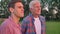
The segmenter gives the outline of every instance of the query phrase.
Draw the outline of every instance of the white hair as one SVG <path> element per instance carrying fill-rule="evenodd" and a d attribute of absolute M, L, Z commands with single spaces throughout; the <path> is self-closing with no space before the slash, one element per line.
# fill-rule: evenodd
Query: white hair
<path fill-rule="evenodd" d="M 29 8 L 32 8 L 35 3 L 39 2 L 40 4 L 40 1 L 36 0 L 32 0 L 29 4 Z"/>

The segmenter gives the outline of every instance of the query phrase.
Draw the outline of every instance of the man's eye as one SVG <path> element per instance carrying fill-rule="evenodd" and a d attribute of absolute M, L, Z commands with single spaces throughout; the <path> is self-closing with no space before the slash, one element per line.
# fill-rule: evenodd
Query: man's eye
<path fill-rule="evenodd" d="M 23 7 L 17 7 L 20 8 L 25 8 Z"/>
<path fill-rule="evenodd" d="M 20 8 L 22 7 L 17 7 Z"/>

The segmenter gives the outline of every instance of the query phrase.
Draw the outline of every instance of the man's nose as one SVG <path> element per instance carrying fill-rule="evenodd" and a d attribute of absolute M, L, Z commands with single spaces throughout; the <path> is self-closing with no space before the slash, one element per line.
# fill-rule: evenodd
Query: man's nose
<path fill-rule="evenodd" d="M 38 8 L 39 11 L 41 8 Z"/>
<path fill-rule="evenodd" d="M 22 11 L 24 11 L 24 8 L 22 8 Z"/>

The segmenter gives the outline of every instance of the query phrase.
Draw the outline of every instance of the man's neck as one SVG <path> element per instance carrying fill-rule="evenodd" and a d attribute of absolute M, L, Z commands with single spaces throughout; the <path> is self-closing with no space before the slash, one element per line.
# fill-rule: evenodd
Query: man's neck
<path fill-rule="evenodd" d="M 15 16 L 16 15 L 11 15 L 12 20 L 17 24 L 19 23 L 19 19 L 21 19 Z"/>
<path fill-rule="evenodd" d="M 34 15 L 33 14 L 34 18 L 38 18 L 40 16 L 38 15 Z"/>

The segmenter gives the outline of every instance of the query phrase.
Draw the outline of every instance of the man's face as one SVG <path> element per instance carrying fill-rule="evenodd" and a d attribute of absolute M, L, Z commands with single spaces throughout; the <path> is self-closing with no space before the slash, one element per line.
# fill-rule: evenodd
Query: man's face
<path fill-rule="evenodd" d="M 41 13 L 41 6 L 39 2 L 38 2 L 34 4 L 31 12 L 36 15 L 40 15 Z"/>
<path fill-rule="evenodd" d="M 18 17 L 24 17 L 24 11 L 23 4 L 21 2 L 17 2 L 16 4 L 15 2 L 14 12 L 13 13 Z"/>

